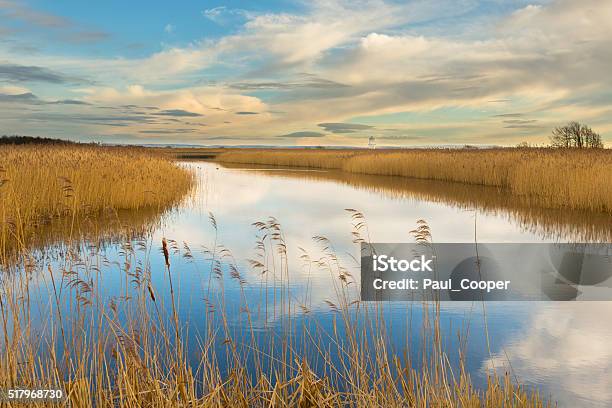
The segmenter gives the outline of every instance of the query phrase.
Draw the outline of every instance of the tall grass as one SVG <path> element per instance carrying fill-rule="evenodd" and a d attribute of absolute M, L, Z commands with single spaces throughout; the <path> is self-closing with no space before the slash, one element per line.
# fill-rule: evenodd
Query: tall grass
<path fill-rule="evenodd" d="M 150 236 L 124 242 L 111 256 L 84 240 L 71 240 L 57 259 L 37 258 L 26 251 L 17 265 L 0 262 L 0 389 L 29 388 L 62 389 L 67 397 L 59 406 L 84 407 L 251 407 L 321 406 L 386 407 L 497 407 L 501 406 L 538 407 L 549 405 L 536 393 L 524 388 L 507 373 L 490 374 L 484 388 L 476 388 L 464 366 L 462 353 L 457 361 L 445 350 L 440 328 L 439 305 L 425 305 L 424 327 L 416 329 L 425 342 L 422 353 L 394 348 L 388 340 L 393 337 L 392 325 L 385 323 L 384 304 L 369 305 L 358 302 L 355 278 L 341 265 L 331 243 L 325 237 L 313 237 L 321 247 L 321 254 L 303 254 L 304 268 L 328 272 L 334 296 L 326 301 L 333 316 L 331 328 L 322 327 L 311 303 L 293 294 L 287 246 L 280 224 L 273 218 L 257 223 L 256 254 L 248 269 L 237 264 L 229 250 L 218 242 L 200 251 L 166 238 L 155 244 Z M 191 176 L 163 159 L 130 149 L 57 148 L 38 151 L 34 148 L 8 148 L 1 158 L 6 180 L 2 189 L 3 239 L 26 237 L 38 221 L 55 217 L 72 225 L 77 216 L 108 207 L 143 210 L 171 205 L 190 186 Z M 201 283 L 200 288 L 190 287 L 190 300 L 181 295 L 181 277 L 193 272 Z M 180 305 L 201 301 L 198 315 L 183 314 Z M 352 211 L 357 238 L 366 224 L 359 213 Z M 430 236 L 424 223 L 416 230 L 421 240 Z M 260 298 L 254 301 L 247 293 L 259 290 Z M 238 291 L 239 296 L 228 296 L 228 286 Z M 211 223 L 216 233 L 217 223 L 211 214 Z M 46 406 L 52 404 L 37 402 L 30 406 Z"/>
<path fill-rule="evenodd" d="M 340 169 L 348 172 L 375 175 L 397 176 L 439 180 L 471 184 L 500 187 L 513 194 L 527 198 L 532 205 L 548 208 L 564 208 L 605 212 L 612 213 L 612 151 L 601 149 L 485 149 L 481 150 L 465 149 L 446 149 L 373 151 L 363 150 L 346 151 L 286 150 L 239 150 L 222 153 L 215 159 L 221 162 L 246 163 L 331 169 Z"/>
<path fill-rule="evenodd" d="M 383 304 L 370 305 L 356 301 L 353 276 L 341 265 L 331 243 L 324 237 L 313 238 L 321 247 L 321 254 L 304 254 L 302 258 L 307 268 L 318 268 L 329 273 L 335 295 L 326 302 L 333 315 L 332 327 L 322 328 L 311 304 L 292 294 L 286 244 L 280 224 L 273 218 L 253 224 L 259 231 L 250 275 L 236 264 L 229 249 L 217 244 L 198 253 L 187 244 L 164 239 L 156 252 L 151 241 L 124 242 L 116 272 L 126 285 L 108 295 L 100 266 L 116 263 L 101 253 L 89 254 L 70 249 L 60 263 L 44 267 L 35 263 L 1 280 L 0 388 L 28 388 L 63 389 L 73 407 L 337 407 L 343 406 L 362 407 L 543 407 L 549 404 L 516 382 L 509 373 L 490 374 L 485 388 L 475 388 L 460 356 L 457 362 L 446 352 L 439 325 L 439 306 L 425 304 L 424 326 L 415 328 L 423 338 L 423 352 L 394 348 L 389 341 L 394 334 L 385 317 Z M 202 314 L 194 317 L 207 328 L 197 334 L 186 314 L 176 312 L 182 298 L 175 281 L 191 263 L 202 281 L 201 301 L 206 305 Z M 254 288 L 262 289 L 260 301 L 268 300 L 271 307 L 258 307 L 246 294 Z M 225 296 L 231 283 L 240 290 L 238 299 Z M 416 231 L 421 240 L 431 236 L 423 222 Z M 360 213 L 352 211 L 353 220 L 363 226 Z M 32 305 L 39 297 L 43 299 L 42 311 Z M 237 317 L 230 314 L 229 307 L 241 311 Z M 211 268 L 198 268 L 204 259 Z"/>
<path fill-rule="evenodd" d="M 151 154 L 143 149 L 129 148 L 70 145 L 65 146 L 37 145 L 2 145 L 0 149 L 0 249 L 4 254 L 9 246 L 25 248 L 33 235 L 40 234 L 39 227 L 58 219 L 68 220 L 67 230 L 85 215 L 95 215 L 103 212 L 148 209 L 160 210 L 173 205 L 189 190 L 193 180 L 193 175 L 160 155 Z"/>

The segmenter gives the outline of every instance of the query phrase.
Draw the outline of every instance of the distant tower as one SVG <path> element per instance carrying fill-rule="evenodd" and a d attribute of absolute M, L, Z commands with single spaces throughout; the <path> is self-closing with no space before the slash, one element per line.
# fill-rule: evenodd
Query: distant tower
<path fill-rule="evenodd" d="M 370 136 L 369 139 L 368 143 L 368 147 L 371 149 L 375 149 L 376 147 L 376 140 L 374 136 Z"/>

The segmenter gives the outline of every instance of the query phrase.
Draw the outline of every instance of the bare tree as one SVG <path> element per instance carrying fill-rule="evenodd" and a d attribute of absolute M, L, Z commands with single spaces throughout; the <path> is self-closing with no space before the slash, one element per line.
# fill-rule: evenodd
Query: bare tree
<path fill-rule="evenodd" d="M 566 125 L 554 128 L 550 139 L 552 147 L 569 148 L 603 148 L 603 144 L 600 135 L 596 133 L 589 127 L 574 121 L 575 122 L 570 122 Z"/>
<path fill-rule="evenodd" d="M 595 148 L 604 148 L 603 143 L 600 135 L 594 132 L 591 128 L 587 127 L 586 126 L 584 130 L 583 128 L 584 136 L 583 134 L 584 140 L 584 142 L 586 147 Z"/>

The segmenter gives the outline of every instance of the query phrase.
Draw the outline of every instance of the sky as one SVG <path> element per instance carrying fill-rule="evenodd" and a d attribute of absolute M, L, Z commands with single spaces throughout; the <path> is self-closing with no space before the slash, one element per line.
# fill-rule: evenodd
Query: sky
<path fill-rule="evenodd" d="M 469 144 L 486 145 L 546 144 L 552 128 L 573 120 L 583 121 L 601 135 L 607 146 L 612 146 L 612 0 L 418 0 L 414 1 L 382 0 L 180 1 L 78 1 L 0 0 L 0 134 L 15 134 L 112 143 L 231 145 L 307 145 L 366 146 L 371 135 L 379 145 L 410 146 Z"/>

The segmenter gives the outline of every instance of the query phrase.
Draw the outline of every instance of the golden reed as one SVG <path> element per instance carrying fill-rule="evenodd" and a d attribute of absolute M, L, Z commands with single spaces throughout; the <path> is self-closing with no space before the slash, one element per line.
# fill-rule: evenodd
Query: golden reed
<path fill-rule="evenodd" d="M 39 226 L 48 224 L 57 219 L 75 220 L 79 217 L 109 210 L 113 211 L 162 209 L 174 204 L 189 191 L 193 182 L 193 175 L 185 169 L 177 166 L 165 157 L 140 148 L 106 147 L 87 145 L 26 145 L 0 145 L 0 250 L 8 246 L 27 247 L 26 242 Z"/>
<path fill-rule="evenodd" d="M 363 150 L 349 150 L 325 151 L 309 149 L 250 149 L 232 150 L 219 154 L 216 159 L 221 162 L 258 164 L 333 169 L 362 174 L 396 176 L 438 180 L 499 187 L 513 194 L 525 197 L 535 206 L 547 208 L 562 208 L 612 212 L 612 151 L 601 149 L 500 148 L 493 149 L 414 149 L 381 151 Z"/>

